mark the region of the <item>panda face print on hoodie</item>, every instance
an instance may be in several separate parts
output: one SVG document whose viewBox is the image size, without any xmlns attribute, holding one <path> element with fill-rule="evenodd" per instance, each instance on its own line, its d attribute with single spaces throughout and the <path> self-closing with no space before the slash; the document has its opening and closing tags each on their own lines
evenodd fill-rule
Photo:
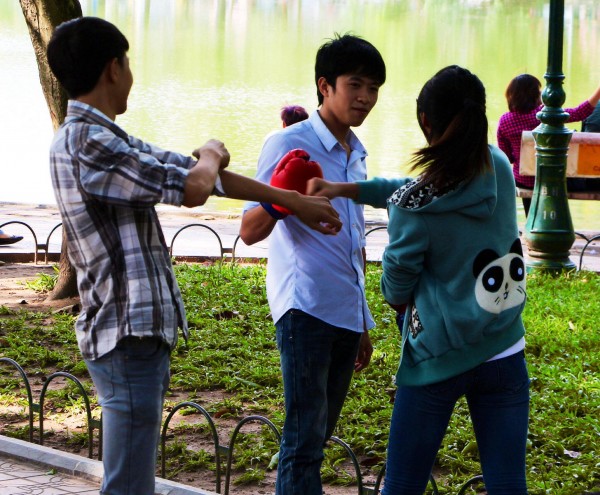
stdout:
<svg viewBox="0 0 600 495">
<path fill-rule="evenodd" d="M 473 264 L 473 274 L 476 279 L 475 292 L 476 299 L 481 308 L 491 313 L 498 314 L 505 310 L 522 304 L 526 297 L 525 264 L 520 240 L 516 239 L 512 245 L 509 253 L 501 256 L 491 249 L 485 249 L 478 254 Z"/>
</svg>

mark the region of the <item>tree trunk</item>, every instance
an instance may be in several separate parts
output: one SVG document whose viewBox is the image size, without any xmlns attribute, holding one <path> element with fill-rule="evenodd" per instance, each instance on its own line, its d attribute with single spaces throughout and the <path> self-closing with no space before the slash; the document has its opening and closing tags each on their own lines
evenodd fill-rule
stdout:
<svg viewBox="0 0 600 495">
<path fill-rule="evenodd" d="M 46 52 L 49 41 L 56 26 L 65 21 L 82 16 L 81 6 L 78 0 L 19 0 L 26 21 L 36 57 L 41 85 L 50 114 L 54 130 L 56 130 L 63 121 L 66 115 L 68 96 L 52 73 L 47 60 Z M 66 254 L 66 238 L 64 228 L 59 265 L 59 276 L 54 289 L 47 298 L 51 300 L 77 296 L 76 274 Z"/>
</svg>

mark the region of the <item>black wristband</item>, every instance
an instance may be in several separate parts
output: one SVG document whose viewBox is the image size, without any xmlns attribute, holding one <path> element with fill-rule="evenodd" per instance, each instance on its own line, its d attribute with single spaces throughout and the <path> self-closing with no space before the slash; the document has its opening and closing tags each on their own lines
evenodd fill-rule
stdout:
<svg viewBox="0 0 600 495">
<path fill-rule="evenodd" d="M 275 209 L 272 205 L 273 204 L 261 202 L 260 204 L 271 217 L 277 220 L 283 219 L 287 217 L 287 214 L 285 214 Z"/>
</svg>

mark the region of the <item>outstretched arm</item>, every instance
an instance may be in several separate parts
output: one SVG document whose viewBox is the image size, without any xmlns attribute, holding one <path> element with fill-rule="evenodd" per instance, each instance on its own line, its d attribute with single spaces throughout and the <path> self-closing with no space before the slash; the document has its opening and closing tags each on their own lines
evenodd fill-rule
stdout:
<svg viewBox="0 0 600 495">
<path fill-rule="evenodd" d="M 387 208 L 387 200 L 396 190 L 412 180 L 410 177 L 391 179 L 377 177 L 369 180 L 359 181 L 352 183 L 344 183 L 330 182 L 322 179 L 316 178 L 310 180 L 307 185 L 307 194 L 311 194 L 319 196 L 325 196 L 331 199 L 339 196 L 348 198 L 359 204 L 369 205 L 375 208 Z"/>
<path fill-rule="evenodd" d="M 219 172 L 228 166 L 230 158 L 229 153 L 222 142 L 215 140 L 210 140 L 192 153 L 198 158 L 197 162 L 190 170 L 186 179 L 184 190 L 184 197 L 182 203 L 184 206 L 191 207 L 203 205 L 214 190 L 215 181 Z"/>
<path fill-rule="evenodd" d="M 296 191 L 282 189 L 273 187 L 256 180 L 227 171 L 221 171 L 220 176 L 222 185 L 226 196 L 235 199 L 256 201 L 284 206 L 296 214 L 301 221 L 311 228 L 325 234 L 337 234 L 342 226 L 338 213 L 331 205 L 328 198 L 322 197 L 312 197 L 300 194 Z M 248 244 L 264 239 L 271 231 L 277 221 L 267 213 L 261 205 L 247 212 L 242 219 L 242 226 L 240 233 L 243 241 Z M 248 233 L 249 219 L 255 215 L 253 227 L 258 232 L 254 234 Z M 266 232 L 266 236 L 261 238 L 260 237 Z"/>
<path fill-rule="evenodd" d="M 313 178 L 307 182 L 307 195 L 322 196 L 332 199 L 338 197 L 345 197 L 354 200 L 358 199 L 359 189 L 358 185 L 355 183 L 333 182 L 318 178 Z"/>
</svg>

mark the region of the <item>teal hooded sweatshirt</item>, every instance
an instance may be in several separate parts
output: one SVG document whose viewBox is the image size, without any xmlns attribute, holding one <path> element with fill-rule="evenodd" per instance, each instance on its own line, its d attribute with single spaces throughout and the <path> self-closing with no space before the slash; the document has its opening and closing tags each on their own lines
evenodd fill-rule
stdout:
<svg viewBox="0 0 600 495">
<path fill-rule="evenodd" d="M 521 315 L 526 301 L 525 266 L 516 218 L 515 184 L 509 161 L 497 147 L 490 146 L 492 169 L 450 191 L 440 193 L 419 178 L 390 180 L 378 178 L 360 182 L 357 202 L 388 209 L 389 221 L 388 226 L 389 242 L 382 259 L 383 273 L 380 286 L 384 297 L 391 304 L 408 304 L 402 335 L 402 355 L 396 378 L 397 385 L 416 386 L 439 382 L 469 370 L 509 348 L 523 337 L 524 331 Z"/>
</svg>

